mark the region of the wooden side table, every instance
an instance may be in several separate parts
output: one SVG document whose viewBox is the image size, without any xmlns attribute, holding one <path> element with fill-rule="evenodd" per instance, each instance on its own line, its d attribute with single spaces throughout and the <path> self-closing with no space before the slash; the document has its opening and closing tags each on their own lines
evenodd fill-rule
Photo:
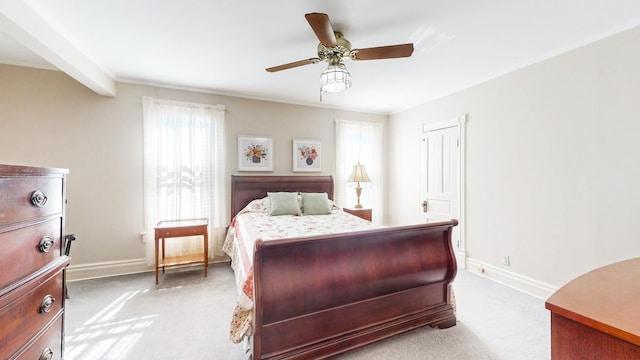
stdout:
<svg viewBox="0 0 640 360">
<path fill-rule="evenodd" d="M 345 212 L 359 217 L 363 219 L 368 221 L 372 221 L 372 209 L 362 209 L 346 208 L 346 207 L 342 209 Z"/>
<path fill-rule="evenodd" d="M 204 276 L 207 277 L 208 259 L 208 218 L 202 218 L 200 219 L 192 219 L 161 221 L 155 226 L 155 276 L 156 286 L 158 283 L 158 275 L 160 267 L 164 273 L 165 268 L 192 264 L 197 263 L 203 263 L 204 267 Z M 185 255 L 168 257 L 165 256 L 165 239 L 170 238 L 193 236 L 199 235 L 203 236 L 204 245 L 204 249 L 203 253 Z M 162 257 L 159 259 L 159 247 L 161 241 Z"/>
</svg>

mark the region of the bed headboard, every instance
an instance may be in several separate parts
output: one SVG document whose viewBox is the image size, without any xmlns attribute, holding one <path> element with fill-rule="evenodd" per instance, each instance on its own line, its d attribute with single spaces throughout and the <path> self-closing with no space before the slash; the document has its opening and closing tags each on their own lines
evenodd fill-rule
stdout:
<svg viewBox="0 0 640 360">
<path fill-rule="evenodd" d="M 327 192 L 329 199 L 333 200 L 334 192 L 334 185 L 332 176 L 242 176 L 232 175 L 231 184 L 231 219 L 241 210 L 253 200 L 266 197 L 268 192 Z"/>
</svg>

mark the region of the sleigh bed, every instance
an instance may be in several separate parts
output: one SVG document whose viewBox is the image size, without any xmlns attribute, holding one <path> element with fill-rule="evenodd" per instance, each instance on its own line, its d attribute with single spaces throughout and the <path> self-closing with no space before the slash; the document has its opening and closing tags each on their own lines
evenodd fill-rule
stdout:
<svg viewBox="0 0 640 360">
<path fill-rule="evenodd" d="M 266 240 L 256 239 L 252 249 L 241 249 L 232 234 L 237 230 L 236 215 L 257 199 L 266 198 L 268 192 L 328 193 L 328 199 L 333 199 L 333 179 L 329 176 L 232 176 L 231 189 L 231 207 L 232 223 L 225 244 L 226 251 L 230 254 L 240 294 L 232 323 L 232 339 L 237 342 L 244 338 L 248 343 L 252 359 L 315 359 L 329 357 L 411 329 L 427 325 L 444 329 L 457 324 L 452 300 L 451 285 L 457 270 L 451 239 L 452 228 L 458 224 L 456 220 L 437 223 L 397 227 L 380 227 L 339 233 Z M 239 328 L 242 332 L 239 337 L 233 335 Z M 237 316 L 244 311 L 246 317 Z M 338 208 L 331 213 L 342 212 Z"/>
</svg>

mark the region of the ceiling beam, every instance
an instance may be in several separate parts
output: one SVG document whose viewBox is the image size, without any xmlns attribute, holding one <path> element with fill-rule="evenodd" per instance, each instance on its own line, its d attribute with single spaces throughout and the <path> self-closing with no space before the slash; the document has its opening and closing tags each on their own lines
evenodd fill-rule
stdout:
<svg viewBox="0 0 640 360">
<path fill-rule="evenodd" d="M 76 80 L 100 95 L 109 96 L 115 96 L 115 81 L 105 72 L 83 54 L 29 6 L 23 0 L 0 0 L 0 30 L 6 33 L 27 48 Z"/>
</svg>

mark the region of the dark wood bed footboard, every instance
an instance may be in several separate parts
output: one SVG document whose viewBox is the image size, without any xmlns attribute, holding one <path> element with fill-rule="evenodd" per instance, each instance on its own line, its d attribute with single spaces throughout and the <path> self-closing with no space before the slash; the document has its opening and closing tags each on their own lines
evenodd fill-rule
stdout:
<svg viewBox="0 0 640 360">
<path fill-rule="evenodd" d="M 451 243 L 451 231 L 458 221 L 452 220 L 447 222 L 398 227 L 325 236 L 257 242 L 254 257 L 254 326 L 252 340 L 253 359 L 315 359 L 327 357 L 406 331 L 426 325 L 444 328 L 456 325 L 454 310 L 450 303 L 450 284 L 456 275 L 457 267 Z"/>
</svg>

